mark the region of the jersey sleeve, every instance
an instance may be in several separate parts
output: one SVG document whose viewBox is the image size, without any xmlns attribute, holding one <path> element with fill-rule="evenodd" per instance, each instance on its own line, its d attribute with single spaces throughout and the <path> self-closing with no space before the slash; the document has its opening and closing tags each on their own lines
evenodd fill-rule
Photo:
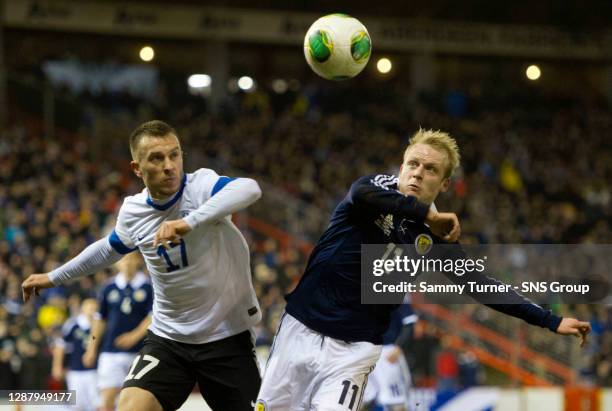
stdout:
<svg viewBox="0 0 612 411">
<path fill-rule="evenodd" d="M 402 304 L 398 307 L 398 311 L 400 315 L 401 321 L 403 325 L 407 325 L 415 323 L 418 319 L 417 315 L 412 308 L 413 307 L 409 304 Z"/>
<path fill-rule="evenodd" d="M 61 345 L 63 347 L 69 346 L 73 341 L 73 337 L 74 331 L 76 326 L 74 321 L 70 318 L 62 327 L 61 338 L 56 339 L 56 343 Z"/>
<path fill-rule="evenodd" d="M 108 317 L 108 298 L 107 300 L 109 289 L 111 287 L 105 286 L 99 298 L 99 306 L 97 318 L 106 321 Z"/>
<path fill-rule="evenodd" d="M 400 215 L 418 222 L 423 222 L 425 219 L 429 210 L 429 206 L 418 201 L 416 197 L 412 196 L 406 196 L 391 187 L 395 182 L 395 177 L 382 174 L 361 177 L 352 184 L 348 196 L 348 202 L 359 210 L 380 213 L 387 213 Z"/>
<path fill-rule="evenodd" d="M 108 240 L 113 249 L 122 255 L 127 254 L 137 249 L 137 248 L 129 233 L 126 222 L 127 218 L 127 210 L 129 203 L 125 200 L 118 214 L 117 221 L 114 229 L 109 236 Z"/>
<path fill-rule="evenodd" d="M 201 168 L 194 172 L 189 180 L 187 190 L 191 192 L 193 198 L 197 200 L 196 207 L 198 207 L 207 201 L 211 196 L 213 189 L 221 177 L 212 169 Z M 225 177 L 223 178 L 227 179 L 230 177 Z"/>
<path fill-rule="evenodd" d="M 197 208 L 184 218 L 185 222 L 192 228 L 214 221 L 217 221 L 247 207 L 261 197 L 261 191 L 256 181 L 249 178 L 236 178 L 224 176 L 218 176 L 213 170 L 202 170 L 195 173 L 194 180 L 190 184 L 195 185 L 197 196 L 202 202 Z"/>
<path fill-rule="evenodd" d="M 500 281 L 477 271 L 473 271 L 467 275 L 458 276 L 451 272 L 444 271 L 444 275 L 449 279 L 456 284 L 464 285 L 468 295 L 487 306 L 495 310 L 514 317 L 522 319 L 530 324 L 549 329 L 555 333 L 561 322 L 562 318 L 555 315 L 549 310 L 544 309 L 538 305 L 532 302 L 514 290 L 510 287 L 505 293 L 500 295 L 499 299 L 499 303 L 492 304 L 488 299 L 483 299 L 483 294 L 475 292 L 469 292 L 470 288 L 467 281 L 475 282 L 479 284 L 492 285 L 498 286 L 504 284 Z M 466 259 L 466 253 L 457 242 L 456 247 L 449 255 L 450 258 L 459 259 Z"/>
</svg>

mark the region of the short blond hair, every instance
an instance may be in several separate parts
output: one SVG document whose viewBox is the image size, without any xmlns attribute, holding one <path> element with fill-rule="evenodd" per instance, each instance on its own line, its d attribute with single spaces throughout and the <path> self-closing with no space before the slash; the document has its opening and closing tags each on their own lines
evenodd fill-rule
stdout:
<svg viewBox="0 0 612 411">
<path fill-rule="evenodd" d="M 419 130 L 411 137 L 410 142 L 404 153 L 404 160 L 409 149 L 417 144 L 424 144 L 447 153 L 448 165 L 445 175 L 446 178 L 451 177 L 456 168 L 458 168 L 460 163 L 460 155 L 458 146 L 456 141 L 449 133 L 438 130 L 435 130 L 419 128 Z"/>
</svg>

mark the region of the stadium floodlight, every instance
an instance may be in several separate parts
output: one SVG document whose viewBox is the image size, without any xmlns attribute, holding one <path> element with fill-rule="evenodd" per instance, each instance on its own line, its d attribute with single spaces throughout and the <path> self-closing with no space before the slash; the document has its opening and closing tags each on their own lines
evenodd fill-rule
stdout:
<svg viewBox="0 0 612 411">
<path fill-rule="evenodd" d="M 526 70 L 526 75 L 528 79 L 533 81 L 538 80 L 541 76 L 541 71 L 538 65 L 530 65 Z"/>
<path fill-rule="evenodd" d="M 377 62 L 376 66 L 379 72 L 383 74 L 389 73 L 392 67 L 392 62 L 387 58 L 380 58 Z"/>
<path fill-rule="evenodd" d="M 274 79 L 272 83 L 272 89 L 278 94 L 282 94 L 286 92 L 288 88 L 288 84 L 286 80 L 282 79 Z"/>
<path fill-rule="evenodd" d="M 154 49 L 150 46 L 143 46 L 138 54 L 143 61 L 148 62 L 152 61 L 155 55 Z"/>
<path fill-rule="evenodd" d="M 247 76 L 243 76 L 239 78 L 237 83 L 239 88 L 244 91 L 248 92 L 253 90 L 255 85 L 254 81 L 251 77 Z"/>
<path fill-rule="evenodd" d="M 187 82 L 189 86 L 189 87 L 198 89 L 210 87 L 212 82 L 211 77 L 207 74 L 193 74 L 188 78 Z"/>
</svg>

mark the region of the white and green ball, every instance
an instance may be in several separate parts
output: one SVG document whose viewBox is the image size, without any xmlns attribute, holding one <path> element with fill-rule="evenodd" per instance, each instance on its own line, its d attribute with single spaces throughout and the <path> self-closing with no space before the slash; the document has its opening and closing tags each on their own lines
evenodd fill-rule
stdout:
<svg viewBox="0 0 612 411">
<path fill-rule="evenodd" d="M 358 20 L 345 14 L 332 14 L 320 18 L 313 23 L 307 32 L 304 41 L 304 54 L 309 65 L 317 74 L 326 79 L 335 80 L 342 80 L 354 77 L 363 70 L 370 58 L 372 47 L 370 36 L 365 26 Z"/>
</svg>

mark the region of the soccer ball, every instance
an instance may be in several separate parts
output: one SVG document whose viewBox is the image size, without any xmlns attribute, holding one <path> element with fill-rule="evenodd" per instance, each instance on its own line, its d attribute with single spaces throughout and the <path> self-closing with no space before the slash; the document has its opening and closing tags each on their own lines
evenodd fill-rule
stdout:
<svg viewBox="0 0 612 411">
<path fill-rule="evenodd" d="M 320 18 L 313 23 L 305 35 L 304 44 L 304 52 L 306 60 L 315 73 L 326 79 L 335 80 L 342 80 L 354 77 L 363 70 L 371 55 L 371 41 L 366 27 L 358 20 L 345 14 L 331 14 Z"/>
</svg>

